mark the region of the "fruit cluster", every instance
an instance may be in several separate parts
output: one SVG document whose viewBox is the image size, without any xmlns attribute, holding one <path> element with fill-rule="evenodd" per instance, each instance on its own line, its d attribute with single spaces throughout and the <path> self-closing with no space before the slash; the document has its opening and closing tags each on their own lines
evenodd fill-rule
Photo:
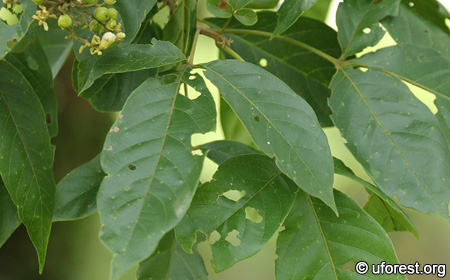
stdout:
<svg viewBox="0 0 450 280">
<path fill-rule="evenodd" d="M 110 6 L 115 4 L 116 0 L 103 0 L 103 3 L 98 3 L 98 0 L 33 0 L 33 2 L 39 5 L 39 9 L 33 17 L 43 26 L 45 30 L 48 30 L 48 25 L 46 21 L 49 18 L 58 19 L 58 26 L 69 33 L 66 38 L 73 38 L 85 44 L 79 48 L 80 54 L 86 47 L 90 47 L 91 54 L 96 54 L 101 55 L 103 50 L 118 44 L 125 38 L 125 33 L 123 33 L 121 24 L 117 22 L 118 15 L 118 11 Z M 78 27 L 84 29 L 88 29 L 94 33 L 93 37 L 89 39 L 79 37 L 74 30 Z"/>
</svg>

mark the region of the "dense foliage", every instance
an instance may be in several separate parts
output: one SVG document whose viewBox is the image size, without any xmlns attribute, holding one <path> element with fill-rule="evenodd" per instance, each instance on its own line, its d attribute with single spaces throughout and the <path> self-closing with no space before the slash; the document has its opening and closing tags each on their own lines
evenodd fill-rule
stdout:
<svg viewBox="0 0 450 280">
<path fill-rule="evenodd" d="M 24 225 L 36 249 L 42 273 L 52 223 L 83 218 L 98 211 L 102 225 L 99 238 L 112 253 L 111 279 L 117 279 L 133 266 L 139 264 L 137 279 L 207 279 L 207 271 L 195 245 L 208 239 L 213 254 L 212 267 L 220 272 L 259 252 L 273 237 L 277 235 L 276 279 L 363 279 L 354 269 L 357 262 L 397 264 L 398 260 L 387 231 L 408 231 L 417 236 L 416 228 L 400 206 L 450 219 L 450 44 L 449 13 L 435 0 L 346 0 L 339 5 L 336 16 L 337 32 L 324 23 L 330 0 L 285 0 L 277 10 L 277 0 L 157 0 L 3 0 L 0 20 L 0 247 L 20 224 Z M 52 169 L 55 149 L 50 140 L 58 134 L 58 111 L 53 79 L 72 52 L 75 56 L 72 73 L 73 88 L 99 112 L 118 112 L 100 155 L 70 173 L 56 185 Z M 340 159 L 333 157 L 323 127 L 338 127 L 349 150 L 371 178 L 371 183 L 359 178 Z M 334 174 L 346 176 L 365 187 L 370 196 L 363 208 L 347 195 L 333 188 Z M 199 36 L 207 36 L 215 40 L 221 59 L 199 64 L 193 62 Z M 191 144 L 191 135 L 215 131 L 217 119 L 221 120 L 226 139 L 197 146 Z M 436 97 L 434 109 L 425 105 L 412 93 L 406 83 L 422 88 Z M 199 182 L 206 156 L 219 165 L 211 182 Z M 359 55 L 365 48 L 376 45 L 388 31 L 397 44 L 365 55 Z M 373 276 L 369 270 L 365 278 L 404 279 L 404 274 Z M 208 82 L 220 91 L 220 107 L 209 90 Z M 243 144 L 239 131 L 247 131 L 251 138 Z M 200 16 L 205 6 L 210 17 Z"/>
</svg>

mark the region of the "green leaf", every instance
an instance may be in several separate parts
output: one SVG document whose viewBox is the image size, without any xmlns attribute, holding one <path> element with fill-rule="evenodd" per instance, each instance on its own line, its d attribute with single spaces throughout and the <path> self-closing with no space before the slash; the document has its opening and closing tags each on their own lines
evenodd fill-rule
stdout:
<svg viewBox="0 0 450 280">
<path fill-rule="evenodd" d="M 220 140 L 216 141 L 201 145 L 202 146 L 197 147 L 206 152 L 207 150 L 207 157 L 217 164 L 221 164 L 232 157 L 247 154 L 261 154 L 261 152 L 252 147 L 249 146 L 236 141 L 224 140 Z"/>
<path fill-rule="evenodd" d="M 359 183 L 366 188 L 370 195 L 370 199 L 366 204 L 364 208 L 387 232 L 398 231 L 406 231 L 411 232 L 419 240 L 419 235 L 414 225 L 406 213 L 398 206 L 396 202 L 386 195 L 380 189 L 355 175 L 352 170 L 345 165 L 341 160 L 334 158 L 335 173 L 347 177 Z"/>
<path fill-rule="evenodd" d="M 234 16 L 238 21 L 247 26 L 251 26 L 255 24 L 258 20 L 257 13 L 251 9 L 244 8 L 235 12 Z"/>
<path fill-rule="evenodd" d="M 57 186 L 56 190 L 55 207 L 53 221 L 64 221 L 84 218 L 97 211 L 96 202 L 97 193 L 101 183 L 105 175 L 101 167 L 100 160 L 100 156 L 96 156 L 94 159 L 87 163 L 82 165 L 65 176 Z"/>
<path fill-rule="evenodd" d="M 446 138 L 450 149 L 450 100 L 439 99 L 435 101 L 435 105 L 437 106 L 438 110 L 436 116 L 440 122 L 441 128 Z"/>
<path fill-rule="evenodd" d="M 233 12 L 232 8 L 228 2 L 224 0 L 207 0 L 206 2 L 206 6 L 209 12 L 213 14 L 215 17 L 224 18 L 229 18 L 232 16 L 232 12 Z"/>
<path fill-rule="evenodd" d="M 131 1 L 117 1 L 114 6 L 118 11 L 120 15 L 120 19 L 123 24 L 122 29 L 126 36 L 123 43 L 128 43 L 132 42 L 140 30 L 141 24 L 146 18 L 148 13 L 152 10 L 153 6 L 156 4 L 156 0 L 148 0 L 144 1 L 135 0 Z"/>
<path fill-rule="evenodd" d="M 270 32 L 275 28 L 276 14 L 272 12 L 258 12 L 258 23 L 250 28 L 234 20 L 230 23 L 229 28 L 240 31 L 239 33 L 226 35 L 234 41 L 230 47 L 238 53 L 246 61 L 259 65 L 284 81 L 299 95 L 305 99 L 314 110 L 321 125 L 325 127 L 334 126 L 329 116 L 331 112 L 327 102 L 330 92 L 328 86 L 336 70 L 333 64 L 311 52 L 283 40 L 277 37 L 273 38 L 254 35 L 245 33 L 248 29 Z M 285 32 L 283 36 L 294 39 L 313 47 L 334 57 L 339 57 L 341 53 L 336 32 L 325 24 L 312 19 L 302 17 L 290 28 Z M 208 19 L 206 21 L 218 28 L 224 25 L 224 20 Z"/>
<path fill-rule="evenodd" d="M 303 99 L 299 97 L 283 82 L 268 72 L 250 63 L 232 60 L 215 61 L 202 65 L 206 68 L 205 75 L 220 91 L 223 97 L 237 114 L 250 133 L 256 145 L 265 153 L 271 157 L 275 156 L 277 167 L 295 181 L 298 186 L 310 194 L 323 200 L 328 205 L 336 211 L 332 192 L 333 176 L 333 163 L 326 136 L 320 126 L 312 109 Z"/>
<path fill-rule="evenodd" d="M 151 257 L 140 263 L 137 275 L 137 280 L 162 279 L 174 279 L 197 280 L 207 280 L 207 273 L 202 259 L 200 255 L 196 250 L 191 254 L 186 253 L 177 242 L 175 236 L 174 231 L 170 231 L 162 238 L 155 252 Z"/>
<path fill-rule="evenodd" d="M 54 205 L 55 185 L 52 169 L 53 159 L 53 154 L 43 108 L 33 89 L 20 72 L 8 62 L 1 60 L 0 65 L 0 128 L 2 132 L 0 140 L 0 173 L 12 200 L 18 209 L 19 216 L 26 227 L 38 254 L 40 265 L 40 271 L 42 271 L 45 260 L 47 246 L 50 233 Z"/>
<path fill-rule="evenodd" d="M 163 31 L 163 40 L 171 42 L 176 46 L 187 56 L 189 55 L 192 45 L 194 37 L 197 27 L 197 1 L 193 0 L 181 0 L 180 3 L 174 13 L 170 18 L 168 22 Z"/>
<path fill-rule="evenodd" d="M 277 12 L 278 18 L 278 22 L 275 29 L 273 33 L 273 37 L 274 37 L 283 33 L 287 30 L 299 19 L 301 15 L 315 4 L 317 0 L 285 0 Z"/>
<path fill-rule="evenodd" d="M 255 254 L 275 235 L 292 207 L 298 187 L 285 175 L 278 169 L 273 160 L 264 155 L 255 155 L 236 156 L 221 164 L 212 181 L 201 186 L 197 191 L 190 207 L 185 217 L 175 229 L 178 242 L 187 251 L 191 251 L 197 238 L 196 233 L 201 232 L 209 238 L 213 255 L 212 266 L 217 271 L 222 271 L 230 267 L 234 264 Z M 219 239 L 213 235 L 220 235 Z"/>
<path fill-rule="evenodd" d="M 388 16 L 396 16 L 398 13 L 400 0 L 347 0 L 339 4 L 338 10 L 336 16 L 336 23 L 339 31 L 338 34 L 339 41 L 343 51 L 342 57 L 347 57 L 362 51 L 365 47 L 373 46 L 379 42 L 385 33 L 379 25 L 379 21 Z"/>
<path fill-rule="evenodd" d="M 5 187 L 3 182 L 0 177 L 0 249 L 3 244 L 7 241 L 10 236 L 20 224 L 21 222 L 17 212 L 17 208 L 12 201 Z"/>
<path fill-rule="evenodd" d="M 131 93 L 147 79 L 156 75 L 156 69 L 148 69 L 132 72 L 128 72 L 116 74 L 106 74 L 95 80 L 91 87 L 90 87 L 79 95 L 88 100 L 95 109 L 102 112 L 115 112 L 120 111 Z"/>
<path fill-rule="evenodd" d="M 0 60 L 9 52 L 11 48 L 10 46 L 15 42 L 15 43 L 19 42 L 26 33 L 30 25 L 34 20 L 32 17 L 36 12 L 37 5 L 31 0 L 23 0 L 19 2 L 21 2 L 23 6 L 23 13 L 19 15 L 19 20 L 18 24 L 10 25 L 6 24 L 3 20 L 0 19 Z"/>
<path fill-rule="evenodd" d="M 185 60 L 184 55 L 174 46 L 169 42 L 153 40 L 151 45 L 145 45 L 141 44 L 137 45 L 119 46 L 115 48 L 99 57 L 95 56 L 91 56 L 87 61 L 82 61 L 78 66 L 78 87 L 81 93 L 93 85 L 94 81 L 106 74 L 122 73 L 147 69 L 156 68 L 162 66 L 171 64 Z"/>
<path fill-rule="evenodd" d="M 450 45 L 450 31 L 445 22 L 446 15 L 441 13 L 441 6 L 436 0 L 402 0 L 399 10 L 398 16 L 394 17 L 389 17 L 383 20 L 382 23 L 392 37 L 399 45 L 408 44 L 426 48 L 433 49 L 450 58 L 450 50 L 448 46 Z"/>
<path fill-rule="evenodd" d="M 252 0 L 248 5 L 247 3 L 246 8 L 255 9 L 272 9 L 276 7 L 279 1 L 277 0 Z"/>
<path fill-rule="evenodd" d="M 320 21 L 325 22 L 325 21 L 327 17 L 332 0 L 318 0 L 311 8 L 304 13 L 304 16 L 319 20 Z"/>
<path fill-rule="evenodd" d="M 190 144 L 190 136 L 195 133 L 206 133 L 214 128 L 216 115 L 214 102 L 201 77 L 195 74 L 191 81 L 188 74 L 183 77 L 183 81 L 202 93 L 197 99 L 191 100 L 178 93 L 182 81 L 178 77 L 177 82 L 163 85 L 156 79 L 150 78 L 131 94 L 106 139 L 104 149 L 101 155 L 101 163 L 104 171 L 108 174 L 102 182 L 97 198 L 97 204 L 103 225 L 101 229 L 100 238 L 114 255 L 112 266 L 111 279 L 116 279 L 132 266 L 146 259 L 153 253 L 160 239 L 178 223 L 186 212 L 198 184 L 204 156 L 194 156 Z"/>
<path fill-rule="evenodd" d="M 46 115 L 48 129 L 50 137 L 55 137 L 58 132 L 58 112 L 56 94 L 53 83 L 53 76 L 45 53 L 39 41 L 35 36 L 26 47 L 23 52 L 12 52 L 7 55 L 5 59 L 21 72 L 33 89 L 40 101 Z"/>
<path fill-rule="evenodd" d="M 370 273 L 371 264 L 379 264 L 383 261 L 390 264 L 397 264 L 398 262 L 392 243 L 387 234 L 375 220 L 371 217 L 354 201 L 336 189 L 335 193 L 336 203 L 340 216 L 338 217 L 322 202 L 300 191 L 291 212 L 284 223 L 285 229 L 280 232 L 277 242 L 277 253 L 279 257 L 276 261 L 276 275 L 278 280 L 292 279 L 407 279 L 403 275 L 374 275 Z M 365 261 L 369 266 L 369 272 L 364 276 L 358 274 L 354 271 L 355 265 L 360 261 Z"/>
<path fill-rule="evenodd" d="M 238 141 L 248 145 L 252 145 L 253 141 L 249 133 L 236 114 L 222 97 L 220 100 L 220 116 L 222 127 L 224 133 L 225 139 Z"/>
<path fill-rule="evenodd" d="M 56 20 L 48 20 L 49 30 L 45 31 L 43 27 L 37 25 L 33 28 L 36 35 L 39 39 L 48 60 L 48 62 L 51 68 L 53 79 L 58 74 L 68 57 L 71 53 L 73 44 L 71 39 L 65 39 L 65 36 L 67 36 L 67 31 L 62 29 L 58 27 Z"/>
<path fill-rule="evenodd" d="M 330 86 L 333 90 L 330 105 L 334 113 L 333 120 L 348 143 L 346 145 L 380 189 L 390 197 L 397 195 L 400 201 L 404 205 L 429 214 L 436 214 L 450 220 L 448 206 L 450 199 L 449 179 L 450 173 L 450 153 L 445 139 L 440 131 L 438 121 L 428 108 L 413 95 L 406 85 L 396 78 L 382 72 L 372 71 L 363 72 L 357 69 L 341 68 L 333 79 Z"/>
</svg>

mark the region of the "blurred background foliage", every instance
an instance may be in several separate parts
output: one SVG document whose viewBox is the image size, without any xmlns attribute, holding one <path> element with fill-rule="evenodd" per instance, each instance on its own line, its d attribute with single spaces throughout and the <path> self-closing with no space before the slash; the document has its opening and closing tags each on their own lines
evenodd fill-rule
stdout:
<svg viewBox="0 0 450 280">
<path fill-rule="evenodd" d="M 108 280 L 111 255 L 98 239 L 100 224 L 99 218 L 96 214 L 79 221 L 55 223 L 52 230 L 46 265 L 43 275 L 38 276 L 38 264 L 35 252 L 23 226 L 19 227 L 0 251 L 0 280 L 33 280 L 37 279 L 54 280 Z M 83 99 L 79 98 L 72 88 L 71 73 L 73 57 L 69 58 L 55 80 L 55 84 L 59 106 L 59 135 L 53 139 L 53 144 L 57 146 L 54 167 L 55 178 L 58 183 L 68 172 L 91 159 L 101 151 L 105 137 L 116 116 L 97 112 Z M 390 233 L 401 263 L 408 264 L 418 261 L 422 264 L 433 263 L 450 265 L 450 224 L 441 218 L 422 214 L 412 210 L 405 209 L 415 224 L 420 235 L 419 241 L 410 233 Z M 264 249 L 251 258 L 237 264 L 229 270 L 217 274 L 213 272 L 209 264 L 211 256 L 207 243 L 199 244 L 200 251 L 204 258 L 211 280 L 243 279 L 248 280 L 274 280 L 275 237 Z M 370 180 L 361 167 L 345 147 L 337 129 L 325 129 L 330 143 L 333 155 L 341 159 L 361 177 Z M 363 206 L 369 196 L 359 184 L 336 174 L 335 187 L 342 190 L 358 201 Z M 212 40 L 205 37 L 200 37 L 195 63 L 210 61 L 218 58 L 218 52 Z M 192 144 L 196 145 L 224 138 L 222 128 L 220 125 L 215 133 L 204 135 L 194 135 Z M 413 87 L 414 93 L 433 110 L 433 95 Z M 202 182 L 209 181 L 217 166 L 208 160 L 201 178 Z M 326 22 L 336 29 L 334 14 L 340 1 L 332 0 Z M 393 44 L 392 39 L 387 36 L 374 48 L 365 49 L 365 53 Z M 251 142 L 244 131 L 236 130 L 233 137 L 245 143 Z M 123 276 L 122 280 L 135 279 L 135 269 Z M 409 276 L 408 279 L 436 279 L 436 276 Z M 209 85 L 214 94 L 219 108 L 219 97 L 216 89 Z M 167 21 L 167 15 L 160 15 L 160 21 Z M 450 2 L 446 0 L 441 3 L 450 8 Z M 309 16 L 318 17 L 312 11 Z M 331 0 L 322 0 L 323 5 Z M 205 10 L 198 11 L 204 14 Z"/>
</svg>

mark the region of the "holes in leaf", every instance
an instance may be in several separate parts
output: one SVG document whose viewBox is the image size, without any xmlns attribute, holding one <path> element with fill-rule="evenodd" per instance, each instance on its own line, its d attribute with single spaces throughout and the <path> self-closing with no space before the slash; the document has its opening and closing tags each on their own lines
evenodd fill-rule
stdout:
<svg viewBox="0 0 450 280">
<path fill-rule="evenodd" d="M 363 33 L 368 34 L 371 32 L 371 28 L 368 27 L 363 29 Z"/>
<path fill-rule="evenodd" d="M 409 7 L 414 7 L 415 3 L 414 5 L 414 2 L 410 2 L 408 3 Z"/>
<path fill-rule="evenodd" d="M 128 165 L 128 168 L 133 171 L 136 170 L 136 166 L 134 165 Z"/>
<path fill-rule="evenodd" d="M 220 240 L 221 236 L 219 232 L 216 230 L 214 231 L 209 235 L 208 240 L 211 245 L 212 245 L 219 240 Z"/>
<path fill-rule="evenodd" d="M 267 67 L 268 63 L 267 59 L 263 58 L 261 58 L 259 62 L 260 66 L 263 67 Z"/>
<path fill-rule="evenodd" d="M 52 122 L 52 118 L 49 112 L 48 114 L 47 112 L 46 117 L 46 122 L 49 126 Z"/>
<path fill-rule="evenodd" d="M 261 121 L 260 117 L 258 116 L 254 116 L 253 119 L 254 121 L 259 122 Z"/>
<path fill-rule="evenodd" d="M 446 24 L 449 29 L 450 27 L 450 19 L 448 18 L 445 19 L 445 24 Z"/>
<path fill-rule="evenodd" d="M 186 87 L 183 86 L 181 90 L 181 93 L 185 96 L 192 100 L 193 100 L 200 96 L 201 94 L 201 93 L 197 91 L 192 87 L 186 84 Z M 187 95 L 185 91 L 185 90 L 187 90 Z"/>
<path fill-rule="evenodd" d="M 355 268 L 355 262 L 351 260 L 347 262 L 342 265 L 341 266 L 342 269 L 349 271 L 353 271 Z"/>
<path fill-rule="evenodd" d="M 254 207 L 246 207 L 245 210 L 246 215 L 246 219 L 247 219 L 253 222 L 257 223 L 261 223 L 263 219 L 263 218 L 259 213 Z"/>
<path fill-rule="evenodd" d="M 236 190 L 230 190 L 226 192 L 221 195 L 225 197 L 227 197 L 226 198 L 236 202 L 238 201 L 245 196 L 246 193 L 245 190 L 240 191 Z"/>
<path fill-rule="evenodd" d="M 196 76 L 192 75 L 189 77 L 189 80 L 193 80 L 196 79 Z"/>
<path fill-rule="evenodd" d="M 19 3 L 10 3 L 0 9 L 0 19 L 5 23 L 8 25 L 15 25 L 19 23 L 19 18 L 23 11 L 23 5 Z"/>
<path fill-rule="evenodd" d="M 225 239 L 228 242 L 235 247 L 239 247 L 241 244 L 241 240 L 237 237 L 241 234 L 237 230 L 233 229 L 232 231 L 228 233 Z"/>
</svg>

